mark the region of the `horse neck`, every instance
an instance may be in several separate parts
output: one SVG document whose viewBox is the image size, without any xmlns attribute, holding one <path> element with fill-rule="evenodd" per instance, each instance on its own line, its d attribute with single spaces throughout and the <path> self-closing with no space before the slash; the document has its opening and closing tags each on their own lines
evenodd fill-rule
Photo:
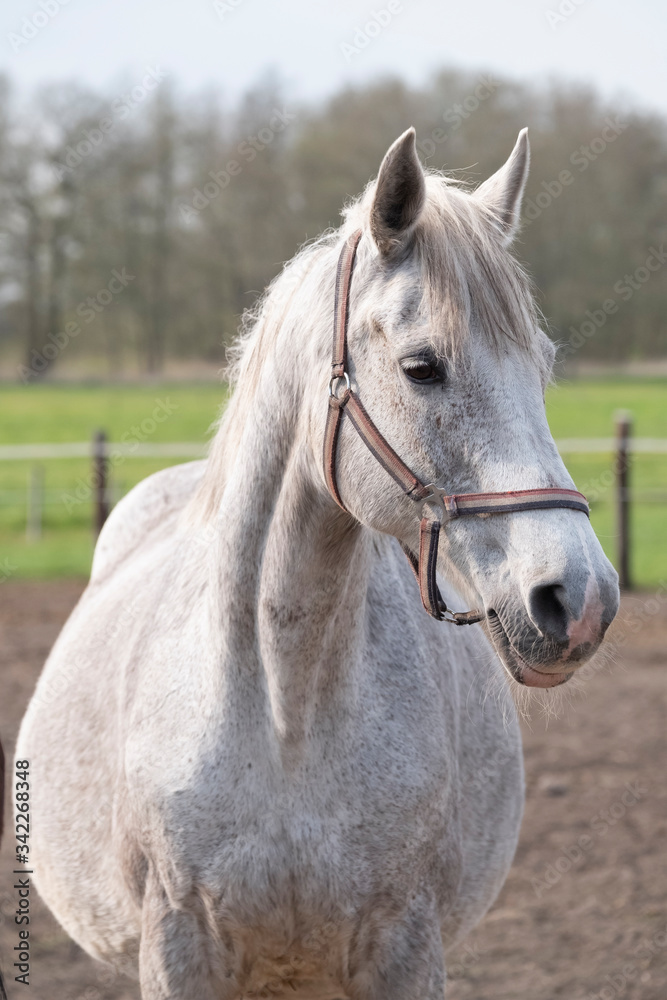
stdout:
<svg viewBox="0 0 667 1000">
<path fill-rule="evenodd" d="M 250 401 L 233 400 L 229 423 L 221 430 L 235 443 L 226 449 L 223 493 L 217 517 L 217 543 L 215 547 L 216 614 L 225 631 L 226 669 L 248 681 L 248 671 L 256 670 L 256 690 L 266 692 L 276 735 L 283 745 L 293 747 L 304 742 L 314 724 L 317 704 L 324 704 L 323 689 L 349 684 L 361 646 L 365 615 L 365 598 L 372 555 L 369 533 L 338 509 L 326 491 L 309 436 L 309 415 L 302 401 L 319 386 L 298 386 L 291 395 L 283 379 L 277 377 L 278 364 L 267 358 Z M 309 364 L 302 357 L 292 370 L 317 370 L 317 363 Z M 326 417 L 325 387 L 322 393 L 322 425 Z"/>
</svg>

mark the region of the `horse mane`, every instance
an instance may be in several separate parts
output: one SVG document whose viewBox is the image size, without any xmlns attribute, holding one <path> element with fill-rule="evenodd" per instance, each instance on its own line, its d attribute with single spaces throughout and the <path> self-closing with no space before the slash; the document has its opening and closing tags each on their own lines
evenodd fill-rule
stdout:
<svg viewBox="0 0 667 1000">
<path fill-rule="evenodd" d="M 535 331 L 542 319 L 536 306 L 529 277 L 503 243 L 498 220 L 491 209 L 455 179 L 431 170 L 425 174 L 426 200 L 408 249 L 423 276 L 422 307 L 429 312 L 433 348 L 441 355 L 455 359 L 473 327 L 480 327 L 496 346 L 506 340 L 531 354 L 542 368 L 546 362 L 536 347 Z M 317 347 L 322 356 L 329 353 L 332 317 L 330 305 L 339 248 L 348 235 L 359 228 L 369 233 L 369 218 L 376 182 L 372 180 L 361 195 L 343 208 L 343 225 L 337 230 L 330 229 L 302 247 L 273 280 L 254 306 L 243 313 L 237 338 L 227 352 L 227 364 L 224 373 L 232 397 L 217 424 L 211 444 L 206 473 L 190 511 L 207 520 L 215 513 L 223 487 L 227 452 L 234 444 L 229 425 L 243 421 L 252 404 L 263 364 L 280 332 L 304 317 L 297 307 L 298 294 L 307 281 L 310 293 L 306 315 L 309 329 L 323 341 Z M 362 240 L 358 252 L 360 272 L 376 251 L 369 237 Z"/>
<path fill-rule="evenodd" d="M 222 374 L 229 388 L 230 398 L 214 427 L 215 433 L 210 444 L 206 472 L 186 514 L 186 520 L 194 524 L 210 521 L 217 511 L 224 486 L 228 455 L 236 449 L 238 436 L 231 429 L 242 427 L 252 407 L 263 366 L 273 344 L 281 336 L 288 340 L 299 322 L 307 322 L 321 342 L 322 354 L 330 348 L 330 339 L 325 338 L 324 329 L 330 332 L 332 320 L 327 297 L 333 290 L 333 277 L 342 231 L 328 230 L 316 239 L 304 245 L 267 287 L 257 303 L 243 312 L 237 338 L 227 349 L 227 364 Z M 305 315 L 298 308 L 298 295 L 306 281 L 313 286 Z M 285 385 L 285 395 L 292 391 L 292 385 Z"/>
</svg>

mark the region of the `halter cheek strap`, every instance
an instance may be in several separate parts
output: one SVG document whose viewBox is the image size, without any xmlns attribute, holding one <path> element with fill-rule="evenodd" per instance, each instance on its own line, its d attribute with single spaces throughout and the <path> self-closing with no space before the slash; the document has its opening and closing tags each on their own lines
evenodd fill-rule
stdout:
<svg viewBox="0 0 667 1000">
<path fill-rule="evenodd" d="M 418 556 L 401 543 L 419 585 L 423 606 L 432 617 L 460 625 L 477 623 L 486 616 L 480 611 L 450 612 L 437 586 L 436 573 L 439 536 L 442 525 L 452 519 L 464 516 L 514 512 L 539 509 L 568 508 L 589 514 L 588 503 L 582 494 L 573 490 L 552 488 L 491 493 L 447 495 L 444 490 L 432 484 L 424 484 L 399 457 L 375 425 L 352 387 L 347 369 L 348 355 L 347 335 L 350 287 L 356 252 L 362 232 L 358 229 L 345 242 L 338 261 L 335 292 L 332 369 L 329 387 L 329 403 L 324 439 L 324 473 L 329 491 L 341 509 L 346 510 L 338 489 L 336 477 L 336 461 L 338 441 L 342 419 L 345 413 L 364 443 L 384 469 L 418 507 L 420 518 L 420 538 Z"/>
</svg>

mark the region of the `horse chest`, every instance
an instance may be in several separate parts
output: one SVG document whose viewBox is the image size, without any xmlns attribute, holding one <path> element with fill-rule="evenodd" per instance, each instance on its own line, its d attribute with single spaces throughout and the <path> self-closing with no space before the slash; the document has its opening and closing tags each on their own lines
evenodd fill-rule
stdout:
<svg viewBox="0 0 667 1000">
<path fill-rule="evenodd" d="M 309 964 L 322 972 L 321 956 L 312 956 L 312 931 L 330 927 L 329 952 L 343 962 L 347 940 L 384 911 L 389 925 L 405 919 L 406 906 L 424 886 L 445 930 L 454 909 L 457 922 L 475 916 L 486 908 L 507 865 L 507 852 L 489 848 L 485 830 L 501 821 L 507 808 L 510 768 L 488 751 L 507 740 L 500 713 L 489 704 L 482 717 L 460 722 L 451 677 L 436 681 L 422 672 L 419 686 L 409 682 L 409 671 L 394 674 L 365 692 L 356 712 L 315 717 L 310 738 L 304 743 L 279 740 L 267 717 L 261 691 L 246 699 L 241 713 L 228 688 L 225 713 L 206 720 L 184 701 L 176 706 L 158 740 L 139 734 L 130 754 L 142 767 L 128 775 L 135 786 L 133 799 L 149 805 L 139 827 L 149 832 L 140 849 L 157 862 L 166 893 L 178 909 L 206 913 L 212 938 L 229 938 L 253 974 L 248 997 L 279 992 L 276 984 L 285 982 L 287 995 L 300 991 L 328 1000 L 327 976 L 315 983 Z M 188 728 L 188 718 L 200 721 L 197 729 Z M 469 859 L 477 841 L 481 856 Z M 468 879 L 475 894 L 460 887 Z"/>
</svg>

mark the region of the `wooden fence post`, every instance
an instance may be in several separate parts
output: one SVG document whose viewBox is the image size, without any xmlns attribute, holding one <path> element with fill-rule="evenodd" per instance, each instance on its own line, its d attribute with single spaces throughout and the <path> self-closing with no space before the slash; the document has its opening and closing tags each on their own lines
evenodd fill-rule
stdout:
<svg viewBox="0 0 667 1000">
<path fill-rule="evenodd" d="M 5 757 L 2 743 L 0 740 L 0 838 L 2 837 L 4 829 L 4 800 L 5 778 Z M 4 988 L 1 969 L 0 971 L 0 985 L 4 991 Z M 2 990 L 0 990 L 0 997 L 2 994 Z"/>
<path fill-rule="evenodd" d="M 632 430 L 632 415 L 625 411 L 619 411 L 616 415 L 616 438 L 617 442 L 616 465 L 617 503 L 618 557 L 619 586 L 624 589 L 631 589 L 630 560 L 630 528 L 629 524 L 630 510 L 630 462 L 629 441 Z"/>
<path fill-rule="evenodd" d="M 93 438 L 93 468 L 94 502 L 93 524 L 94 536 L 98 536 L 109 514 L 108 489 L 107 483 L 108 473 L 107 441 L 105 432 L 101 430 L 96 432 Z"/>
<path fill-rule="evenodd" d="M 42 530 L 42 517 L 44 498 L 44 468 L 40 465 L 33 465 L 30 470 L 28 484 L 27 512 L 26 523 L 26 541 L 31 542 L 37 541 L 41 538 Z"/>
</svg>

